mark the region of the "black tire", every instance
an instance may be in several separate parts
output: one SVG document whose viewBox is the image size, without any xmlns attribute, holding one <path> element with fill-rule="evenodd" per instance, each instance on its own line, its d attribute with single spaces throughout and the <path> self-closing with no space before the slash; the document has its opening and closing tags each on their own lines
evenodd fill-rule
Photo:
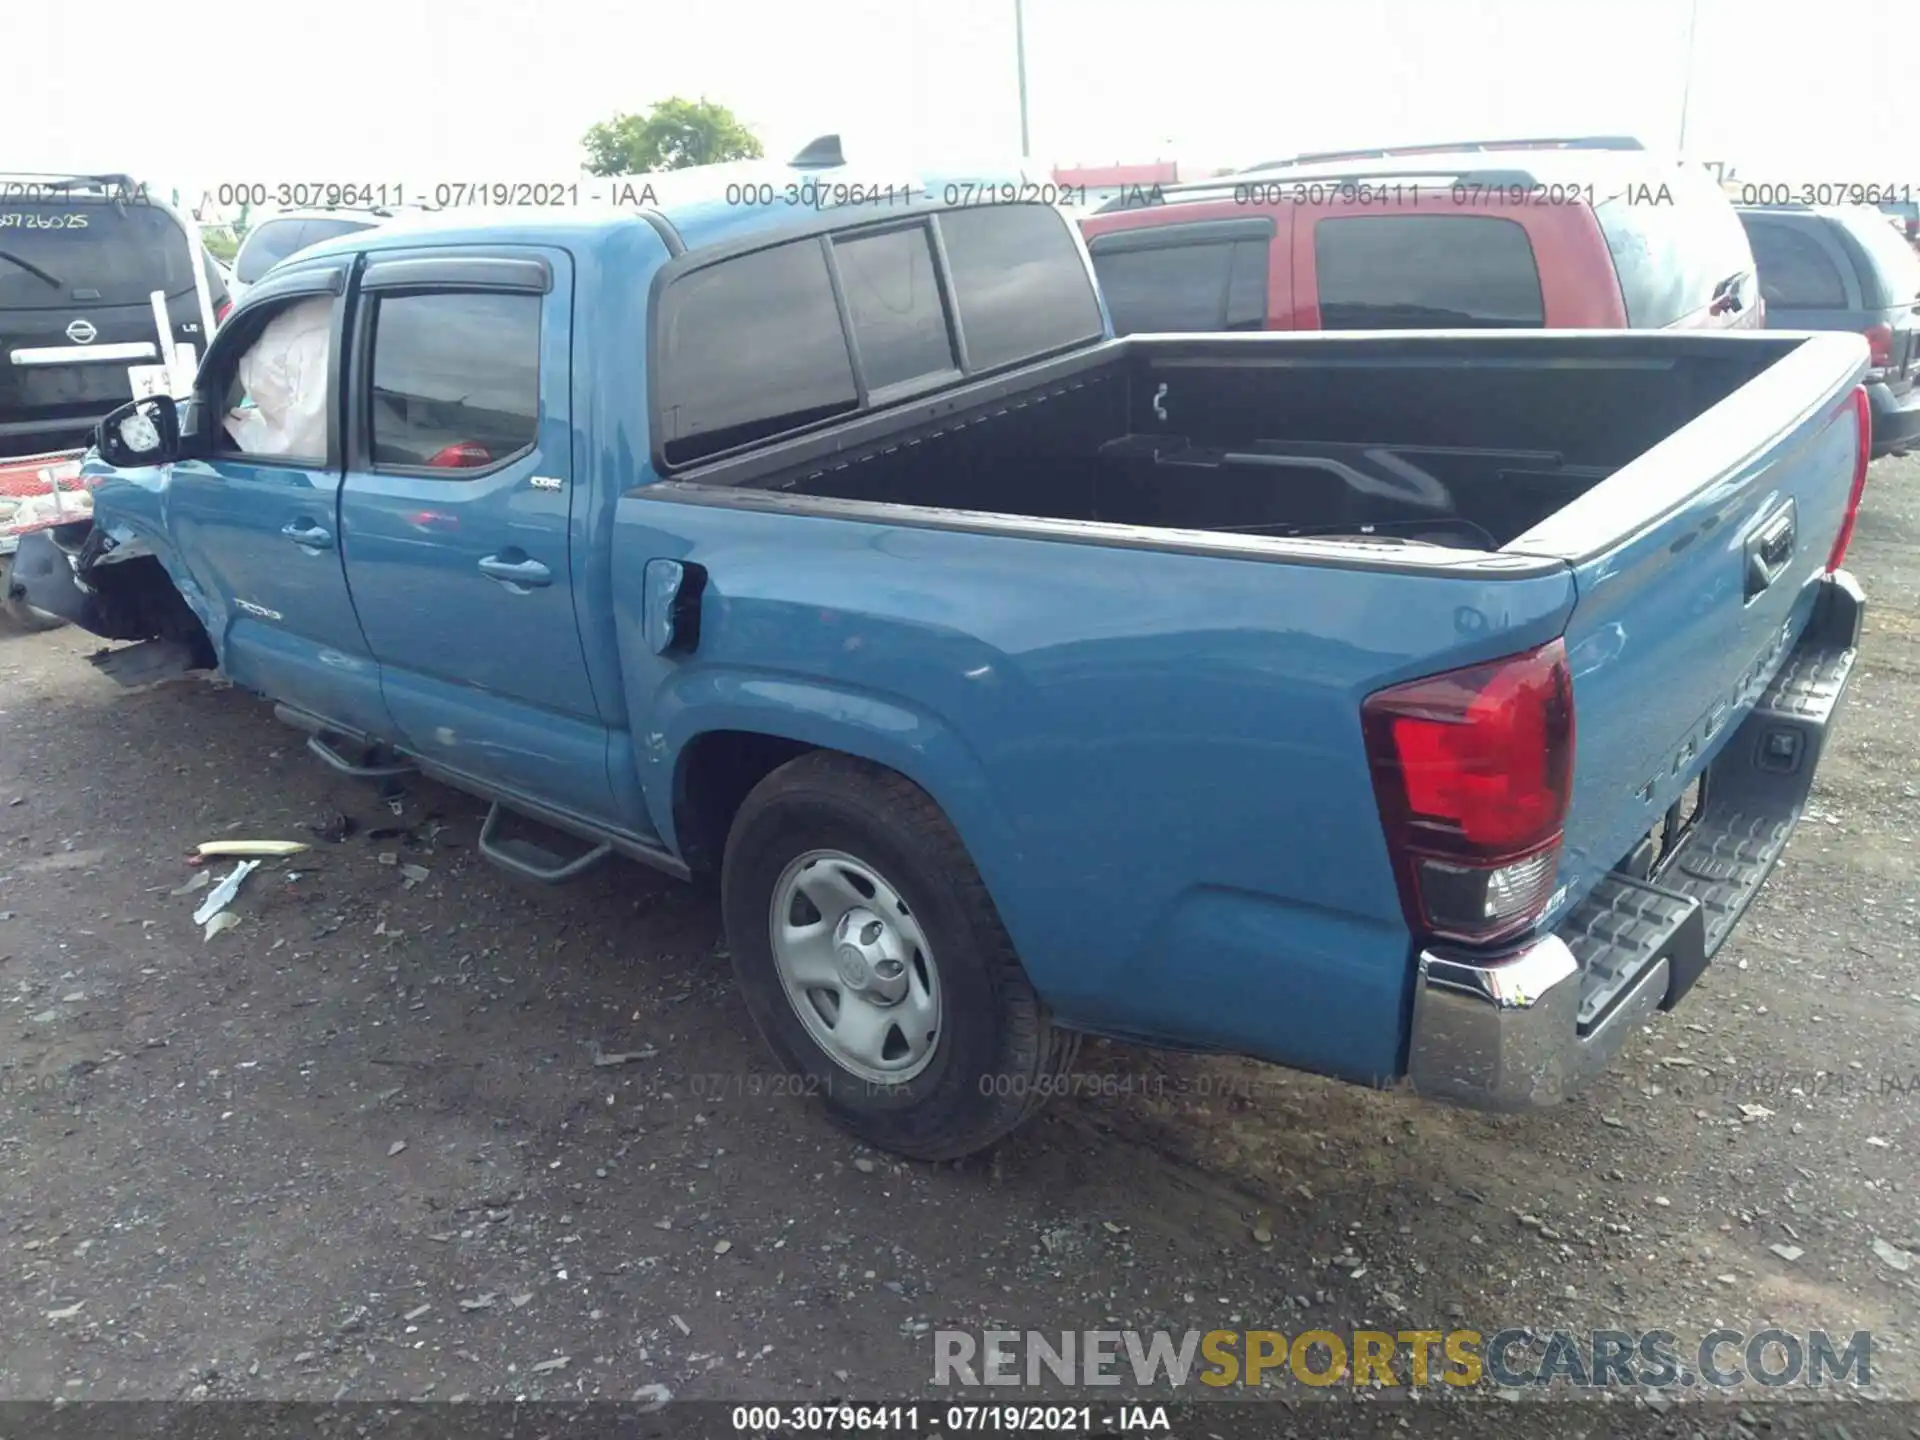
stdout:
<svg viewBox="0 0 1920 1440">
<path fill-rule="evenodd" d="M 789 762 L 765 778 L 745 799 L 728 836 L 721 873 L 722 907 L 732 960 L 748 1007 L 761 1033 L 790 1076 L 790 1089 L 819 1097 L 836 1123 L 877 1148 L 921 1160 L 951 1160 L 986 1149 L 1018 1126 L 1058 1090 L 1078 1051 L 1079 1035 L 1056 1028 L 1025 974 L 976 868 L 943 812 L 924 791 L 900 774 L 835 752 L 815 752 Z M 937 962 L 942 1018 L 928 1068 L 904 1084 L 880 1085 L 843 1068 L 807 1031 L 783 985 L 773 957 L 769 920 L 775 887 L 791 861 L 813 849 L 838 849 L 861 860 L 896 888 L 919 922 Z"/>
<path fill-rule="evenodd" d="M 63 618 L 31 608 L 21 599 L 16 599 L 11 593 L 11 556 L 0 560 L 0 614 L 12 628 L 25 632 L 43 632 L 63 627 L 67 623 Z"/>
</svg>

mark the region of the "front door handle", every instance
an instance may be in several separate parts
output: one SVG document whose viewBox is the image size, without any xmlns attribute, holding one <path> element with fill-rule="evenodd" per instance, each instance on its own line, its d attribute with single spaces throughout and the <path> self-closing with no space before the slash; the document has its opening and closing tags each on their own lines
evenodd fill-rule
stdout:
<svg viewBox="0 0 1920 1440">
<path fill-rule="evenodd" d="M 284 526 L 280 534 L 299 545 L 312 548 L 330 548 L 332 544 L 332 535 L 328 529 L 308 522 L 303 525 L 299 520 Z"/>
<path fill-rule="evenodd" d="M 547 586 L 551 583 L 552 575 L 548 567 L 537 561 L 525 558 L 510 560 L 498 555 L 484 557 L 479 563 L 480 572 L 492 579 L 511 585 L 531 587 Z"/>
</svg>

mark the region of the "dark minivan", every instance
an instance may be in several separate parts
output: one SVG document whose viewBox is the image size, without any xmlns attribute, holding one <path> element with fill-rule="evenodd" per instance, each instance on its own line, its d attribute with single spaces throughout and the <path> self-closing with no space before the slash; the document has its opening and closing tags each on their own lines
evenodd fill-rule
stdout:
<svg viewBox="0 0 1920 1440">
<path fill-rule="evenodd" d="M 139 393 L 148 393 L 167 362 L 151 295 L 164 293 L 169 346 L 190 346 L 194 357 L 201 354 L 229 303 L 226 287 L 191 223 L 129 176 L 0 175 L 0 456 L 30 455 L 81 446 L 100 417 Z"/>
<path fill-rule="evenodd" d="M 1915 386 L 1916 369 L 1920 367 L 1920 258 L 1881 212 L 1872 208 L 1742 207 L 1739 211 L 1756 260 L 1767 327 L 1791 330 L 1848 330 L 1863 334 L 1869 343 L 1872 367 L 1865 381 L 1872 410 L 1872 453 L 1875 458 L 1920 446 L 1920 389 Z"/>
</svg>

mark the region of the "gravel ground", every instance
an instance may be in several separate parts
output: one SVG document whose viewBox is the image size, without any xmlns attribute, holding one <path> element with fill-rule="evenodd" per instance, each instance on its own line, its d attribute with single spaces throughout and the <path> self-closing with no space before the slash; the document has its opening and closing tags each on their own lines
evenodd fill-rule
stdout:
<svg viewBox="0 0 1920 1440">
<path fill-rule="evenodd" d="M 1549 1328 L 1871 1330 L 1874 1393 L 1920 1400 L 1920 1218 L 1912 1160 L 1920 1143 L 1920 891 L 1912 862 L 1920 780 L 1920 460 L 1877 464 L 1852 557 L 1873 602 L 1863 668 L 1808 819 L 1758 905 L 1680 1011 L 1658 1018 L 1590 1094 L 1550 1114 L 1490 1119 L 1237 1062 L 1090 1045 L 1080 1089 L 988 1158 L 930 1168 L 863 1151 L 780 1085 L 733 989 L 709 897 L 621 864 L 554 893 L 518 884 L 476 858 L 477 803 L 424 783 L 391 800 L 327 773 L 254 697 L 201 679 L 127 693 L 89 667 L 90 636 L 0 632 L 0 1328 L 0 1398 L 623 1399 L 656 1385 L 683 1399 L 878 1399 L 930 1393 L 933 1328 Z M 241 923 L 204 941 L 184 855 L 217 838 L 309 839 L 311 852 L 262 864 L 232 908 Z M 1458 1433 L 1542 1433 L 1542 1414 L 1452 1393 L 1420 1409 Z M 1913 1433 L 1914 1411 L 1867 1403 L 1848 1409 L 1846 1434 Z M 1307 1410 L 1295 1385 L 1288 1424 L 1327 1434 L 1365 1405 Z M 1717 1425 L 1795 1431 L 1801 1421 L 1779 1407 Z"/>
</svg>

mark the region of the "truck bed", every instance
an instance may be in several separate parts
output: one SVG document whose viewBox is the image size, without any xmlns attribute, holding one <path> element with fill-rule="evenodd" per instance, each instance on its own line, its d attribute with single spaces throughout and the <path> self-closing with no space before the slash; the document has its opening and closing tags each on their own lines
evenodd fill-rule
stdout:
<svg viewBox="0 0 1920 1440">
<path fill-rule="evenodd" d="M 1000 382 L 952 397 L 903 426 L 899 415 L 878 435 L 839 432 L 824 451 L 817 441 L 700 480 L 812 497 L 1103 524 L 1294 538 L 1352 538 L 1492 551 L 1536 527 L 1774 364 L 1793 344 L 1764 338 L 1740 349 L 1620 345 L 1481 347 L 1469 356 L 1372 337 L 1316 337 L 1286 348 L 1241 346 L 1234 337 L 1140 337 L 1025 374 L 1018 389 Z"/>
</svg>

